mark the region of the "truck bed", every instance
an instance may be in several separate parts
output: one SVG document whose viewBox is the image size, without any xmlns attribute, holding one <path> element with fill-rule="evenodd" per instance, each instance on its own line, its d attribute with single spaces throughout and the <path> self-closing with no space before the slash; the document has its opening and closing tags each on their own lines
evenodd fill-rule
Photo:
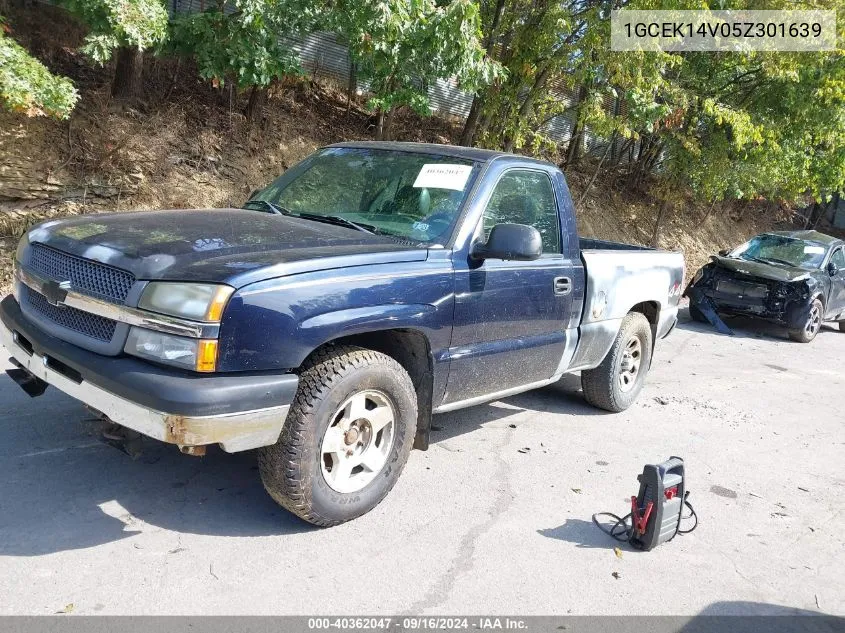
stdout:
<svg viewBox="0 0 845 633">
<path fill-rule="evenodd" d="M 581 250 L 616 250 L 653 251 L 658 249 L 648 247 L 625 243 L 581 237 L 579 240 Z"/>
</svg>

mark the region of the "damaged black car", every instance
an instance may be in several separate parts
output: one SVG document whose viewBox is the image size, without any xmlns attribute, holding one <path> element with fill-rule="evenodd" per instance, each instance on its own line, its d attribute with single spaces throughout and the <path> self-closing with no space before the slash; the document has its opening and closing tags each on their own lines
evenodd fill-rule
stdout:
<svg viewBox="0 0 845 633">
<path fill-rule="evenodd" d="M 722 251 L 696 273 L 684 294 L 690 299 L 690 315 L 695 321 L 710 322 L 721 329 L 726 328 L 717 314 L 750 316 L 773 322 L 786 327 L 792 340 L 808 343 L 818 334 L 824 321 L 838 321 L 840 330 L 845 332 L 845 242 L 817 231 L 764 232 L 730 251 Z"/>
</svg>

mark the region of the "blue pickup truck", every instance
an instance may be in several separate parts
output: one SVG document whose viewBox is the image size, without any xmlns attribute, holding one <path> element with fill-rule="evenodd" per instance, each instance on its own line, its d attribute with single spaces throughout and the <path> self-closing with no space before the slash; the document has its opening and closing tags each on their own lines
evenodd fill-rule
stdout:
<svg viewBox="0 0 845 633">
<path fill-rule="evenodd" d="M 201 456 L 212 443 L 229 452 L 257 449 L 261 477 L 268 493 L 284 507 L 314 525 L 329 526 L 358 517 L 378 504 L 395 484 L 413 448 L 427 449 L 433 414 L 463 408 L 553 383 L 566 373 L 580 371 L 585 400 L 608 411 L 620 411 L 635 402 L 650 366 L 655 342 L 675 326 L 685 267 L 682 254 L 578 238 L 572 201 L 563 175 L 553 164 L 493 151 L 435 145 L 394 143 L 348 143 L 323 148 L 250 197 L 242 209 L 180 210 L 96 215 L 45 222 L 27 232 L 16 251 L 14 292 L 0 303 L 0 340 L 15 367 L 8 373 L 33 397 L 53 385 L 121 426 Z"/>
</svg>

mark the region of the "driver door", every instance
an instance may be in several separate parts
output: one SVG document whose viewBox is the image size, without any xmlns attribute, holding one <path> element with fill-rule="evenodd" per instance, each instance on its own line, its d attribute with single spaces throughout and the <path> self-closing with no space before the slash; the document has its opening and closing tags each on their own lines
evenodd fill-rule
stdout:
<svg viewBox="0 0 845 633">
<path fill-rule="evenodd" d="M 499 179 L 485 207 L 475 238 L 485 241 L 492 226 L 501 223 L 526 224 L 537 228 L 543 240 L 543 254 L 535 261 L 512 261 L 496 259 L 474 260 L 461 253 L 455 260 L 455 312 L 448 381 L 444 404 L 476 398 L 547 379 L 554 375 L 563 356 L 567 337 L 565 321 L 568 317 L 572 300 L 573 266 L 564 253 L 558 204 L 549 174 L 545 170 L 519 168 L 506 170 Z"/>
</svg>

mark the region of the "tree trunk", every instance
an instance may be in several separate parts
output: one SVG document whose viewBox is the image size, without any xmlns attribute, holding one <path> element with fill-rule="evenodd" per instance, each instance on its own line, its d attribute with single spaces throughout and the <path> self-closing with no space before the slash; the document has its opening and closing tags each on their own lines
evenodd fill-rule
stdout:
<svg viewBox="0 0 845 633">
<path fill-rule="evenodd" d="M 476 94 L 473 99 L 472 105 L 460 137 L 459 144 L 465 146 L 471 146 L 474 144 L 482 107 L 483 94 Z M 485 36 L 483 45 L 488 57 L 492 55 L 496 41 L 496 34 L 498 30 L 505 7 L 505 0 L 497 0 L 489 30 Z"/>
<path fill-rule="evenodd" d="M 392 106 L 385 114 L 381 140 L 388 141 L 392 140 L 392 126 L 394 118 L 396 111 L 396 107 Z"/>
<path fill-rule="evenodd" d="M 564 161 L 564 168 L 570 168 L 576 166 L 580 159 L 582 140 L 582 132 L 580 124 L 576 121 L 572 131 Z"/>
<path fill-rule="evenodd" d="M 347 99 L 346 116 L 348 117 L 350 111 L 352 99 L 357 87 L 357 65 L 354 61 L 350 61 L 348 84 L 347 85 Z"/>
<path fill-rule="evenodd" d="M 566 168 L 576 167 L 580 159 L 583 133 L 583 127 L 581 124 L 581 112 L 582 104 L 586 101 L 588 94 L 588 90 L 587 86 L 582 85 L 579 89 L 575 111 L 575 121 L 566 154 L 564 165 Z"/>
<path fill-rule="evenodd" d="M 602 166 L 609 153 L 612 143 L 606 146 L 605 151 L 598 164 L 593 175 L 584 190 L 576 206 L 576 210 L 582 206 L 587 196 L 590 189 L 599 175 Z"/>
<path fill-rule="evenodd" d="M 118 50 L 115 71 L 112 83 L 111 94 L 113 98 L 129 102 L 135 102 L 143 96 L 143 51 L 136 47 L 123 47 Z"/>
<path fill-rule="evenodd" d="M 463 146 L 472 146 L 474 143 L 482 108 L 480 95 L 476 95 L 473 99 L 472 104 L 459 141 L 459 144 Z"/>
<path fill-rule="evenodd" d="M 653 234 L 651 240 L 650 247 L 657 247 L 658 245 L 659 235 L 664 216 L 669 205 L 669 203 L 664 201 L 661 205 L 659 212 L 654 225 Z"/>
<path fill-rule="evenodd" d="M 379 141 L 384 140 L 385 114 L 384 110 L 380 108 L 377 114 L 377 118 L 375 136 L 375 140 Z"/>
<path fill-rule="evenodd" d="M 700 223 L 702 225 L 708 220 L 712 213 L 715 208 L 717 201 L 715 198 L 712 202 L 712 203 L 706 212 Z"/>
<path fill-rule="evenodd" d="M 251 125 L 262 112 L 267 99 L 267 87 L 252 86 L 248 102 L 244 113 L 247 120 Z"/>
<path fill-rule="evenodd" d="M 547 63 L 543 69 L 538 73 L 533 84 L 525 96 L 520 106 L 517 116 L 518 120 L 524 120 L 532 115 L 533 111 L 533 104 L 536 97 L 544 88 L 550 74 L 551 67 L 551 63 Z M 509 152 L 513 151 L 515 142 L 513 136 L 508 136 L 505 141 L 504 146 L 504 151 Z"/>
</svg>

